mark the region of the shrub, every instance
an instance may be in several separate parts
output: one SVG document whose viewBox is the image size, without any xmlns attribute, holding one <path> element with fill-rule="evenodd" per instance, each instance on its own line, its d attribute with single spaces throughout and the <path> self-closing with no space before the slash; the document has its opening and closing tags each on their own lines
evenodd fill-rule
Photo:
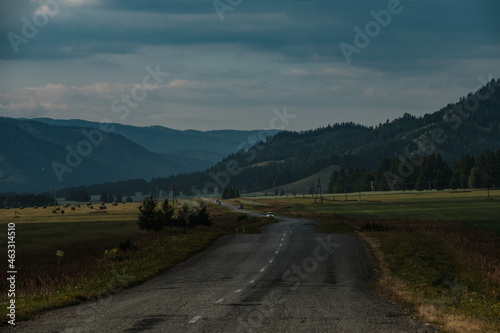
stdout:
<svg viewBox="0 0 500 333">
<path fill-rule="evenodd" d="M 120 250 L 124 252 L 127 251 L 136 251 L 138 247 L 133 244 L 131 239 L 130 238 L 125 241 L 121 242 L 119 246 Z"/>
</svg>

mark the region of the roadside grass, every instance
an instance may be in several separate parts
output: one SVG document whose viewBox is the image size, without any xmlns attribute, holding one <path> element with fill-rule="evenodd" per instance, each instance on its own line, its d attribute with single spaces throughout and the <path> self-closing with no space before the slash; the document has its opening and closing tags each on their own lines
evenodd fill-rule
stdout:
<svg viewBox="0 0 500 333">
<path fill-rule="evenodd" d="M 0 210 L 0 227 L 7 229 L 7 223 L 16 222 L 16 269 L 18 273 L 16 277 L 16 320 L 27 319 L 42 311 L 79 303 L 83 301 L 103 299 L 122 290 L 146 281 L 206 248 L 215 240 L 223 235 L 236 233 L 236 229 L 245 227 L 245 233 L 258 233 L 258 227 L 271 221 L 264 219 L 248 217 L 244 219 L 238 218 L 239 214 L 224 211 L 213 205 L 206 206 L 213 221 L 213 227 L 188 228 L 186 234 L 178 227 L 150 235 L 146 232 L 139 230 L 136 222 L 138 213 L 137 204 L 131 204 L 115 207 L 108 207 L 107 213 L 91 213 L 85 206 L 78 211 L 66 211 L 64 215 L 52 213 L 51 209 L 44 210 L 27 208 L 21 211 L 21 217 L 14 219 L 12 210 Z M 9 300 L 6 293 L 2 293 L 0 300 L 0 324 L 5 324 L 8 320 L 6 308 Z M 5 291 L 9 289 L 4 270 L 1 274 L 0 289 Z M 7 262 L 7 253 L 6 244 L 2 241 L 0 245 L 2 261 Z M 65 252 L 60 264 L 55 253 L 60 250 Z M 192 206 L 200 204 L 193 201 Z"/>
<path fill-rule="evenodd" d="M 304 198 L 282 197 L 275 199 L 262 197 L 254 200 L 269 205 L 268 209 L 280 214 L 302 214 L 306 213 L 319 214 L 338 214 L 346 217 L 372 219 L 391 219 L 433 221 L 439 222 L 448 221 L 460 222 L 461 224 L 490 229 L 500 234 L 500 190 L 490 191 L 490 199 L 488 200 L 486 191 L 434 191 L 430 192 L 426 191 L 420 192 L 415 191 L 395 194 L 386 193 L 377 195 L 373 202 L 370 194 L 362 194 L 360 202 L 358 194 L 350 194 L 347 202 L 344 196 L 337 195 L 334 202 L 332 195 L 324 196 L 324 204 L 314 203 L 314 198 L 308 197 Z"/>
<path fill-rule="evenodd" d="M 379 279 L 376 289 L 380 294 L 401 304 L 422 320 L 442 327 L 444 331 L 455 332 L 498 332 L 500 328 L 500 288 L 499 273 L 500 261 L 497 245 L 500 240 L 495 234 L 474 235 L 475 240 L 470 242 L 467 230 L 461 230 L 459 226 L 453 226 L 455 230 L 451 232 L 440 230 L 433 227 L 423 228 L 417 231 L 399 230 L 395 225 L 392 231 L 361 232 L 360 236 L 369 246 L 378 261 Z"/>
<path fill-rule="evenodd" d="M 368 245 L 375 260 L 375 265 L 379 278 L 374 288 L 377 293 L 398 303 L 419 319 L 439 326 L 445 332 L 500 332 L 500 219 L 500 191 L 492 191 L 490 200 L 486 199 L 486 191 L 471 192 L 426 192 L 378 196 L 380 201 L 339 201 L 327 200 L 322 204 L 315 204 L 312 198 L 298 198 L 278 199 L 278 204 L 269 199 L 258 199 L 269 204 L 279 214 L 319 219 L 319 226 L 331 233 L 341 233 L 359 231 L 358 235 Z"/>
</svg>

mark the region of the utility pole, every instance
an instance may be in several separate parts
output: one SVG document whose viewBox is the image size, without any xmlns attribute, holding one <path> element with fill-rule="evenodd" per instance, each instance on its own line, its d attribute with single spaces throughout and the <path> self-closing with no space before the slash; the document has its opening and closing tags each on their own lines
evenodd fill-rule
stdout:
<svg viewBox="0 0 500 333">
<path fill-rule="evenodd" d="M 347 194 L 347 186 L 346 181 L 344 181 L 345 195 L 345 201 L 348 201 Z"/>
<path fill-rule="evenodd" d="M 321 203 L 323 203 L 322 192 L 321 179 L 318 179 L 317 189 L 316 192 L 315 203 L 317 202 L 318 196 L 318 192 L 319 194 Z"/>
<path fill-rule="evenodd" d="M 372 201 L 374 201 L 374 196 L 376 196 L 376 191 L 374 185 L 374 181 L 371 181 L 370 184 L 371 187 Z"/>
<path fill-rule="evenodd" d="M 177 200 L 176 193 L 175 183 L 174 185 L 173 183 L 173 199 L 172 197 L 173 206 L 175 209 L 175 204 Z"/>
<path fill-rule="evenodd" d="M 277 204 L 276 189 L 276 182 L 274 179 L 273 184 L 274 190 L 275 204 Z"/>
</svg>

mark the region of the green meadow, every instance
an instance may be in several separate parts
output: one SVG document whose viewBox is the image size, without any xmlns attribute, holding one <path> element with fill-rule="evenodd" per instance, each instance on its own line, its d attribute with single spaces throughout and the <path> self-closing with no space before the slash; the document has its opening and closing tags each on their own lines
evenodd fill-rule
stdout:
<svg viewBox="0 0 500 333">
<path fill-rule="evenodd" d="M 411 220 L 424 221 L 452 221 L 467 225 L 489 229 L 500 233 L 500 190 L 490 191 L 490 200 L 487 199 L 487 191 L 456 191 L 410 192 L 393 194 L 385 192 L 374 195 L 372 201 L 372 195 L 368 193 L 350 193 L 347 197 L 343 194 L 336 194 L 334 199 L 332 194 L 324 195 L 322 204 L 310 195 L 305 197 L 300 196 L 294 197 L 266 197 L 239 199 L 248 208 L 259 210 L 273 210 L 277 213 L 290 214 L 337 214 L 351 218 L 374 219 L 397 219 L 407 221 Z"/>
</svg>

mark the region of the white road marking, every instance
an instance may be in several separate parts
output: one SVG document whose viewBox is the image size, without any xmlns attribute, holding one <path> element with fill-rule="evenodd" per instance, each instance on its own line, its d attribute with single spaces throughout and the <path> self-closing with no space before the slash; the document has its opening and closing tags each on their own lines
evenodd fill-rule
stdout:
<svg viewBox="0 0 500 333">
<path fill-rule="evenodd" d="M 279 253 L 279 250 L 278 250 L 274 253 L 277 254 Z"/>
<path fill-rule="evenodd" d="M 269 261 L 270 265 L 272 262 L 273 264 L 274 258 Z"/>
<path fill-rule="evenodd" d="M 261 269 L 260 272 L 264 272 L 266 268 L 265 267 Z"/>
<path fill-rule="evenodd" d="M 289 229 L 290 234 L 292 234 L 292 231 L 289 225 L 287 225 L 288 231 Z"/>
<path fill-rule="evenodd" d="M 241 293 L 242 291 L 242 289 L 239 289 L 234 292 L 236 293 Z"/>
<path fill-rule="evenodd" d="M 249 282 L 251 283 L 249 284 L 254 284 L 255 282 L 255 280 L 253 280 Z"/>
<path fill-rule="evenodd" d="M 224 298 L 222 298 L 218 300 L 217 299 L 216 304 L 219 304 L 223 302 L 224 300 Z"/>
<path fill-rule="evenodd" d="M 284 240 L 284 238 L 282 238 L 281 241 L 282 243 Z"/>
<path fill-rule="evenodd" d="M 197 316 L 195 317 L 189 321 L 189 324 L 194 324 L 202 318 L 201 316 Z"/>
<path fill-rule="evenodd" d="M 282 245 L 280 242 L 279 247 L 282 247 L 283 244 Z"/>
</svg>

